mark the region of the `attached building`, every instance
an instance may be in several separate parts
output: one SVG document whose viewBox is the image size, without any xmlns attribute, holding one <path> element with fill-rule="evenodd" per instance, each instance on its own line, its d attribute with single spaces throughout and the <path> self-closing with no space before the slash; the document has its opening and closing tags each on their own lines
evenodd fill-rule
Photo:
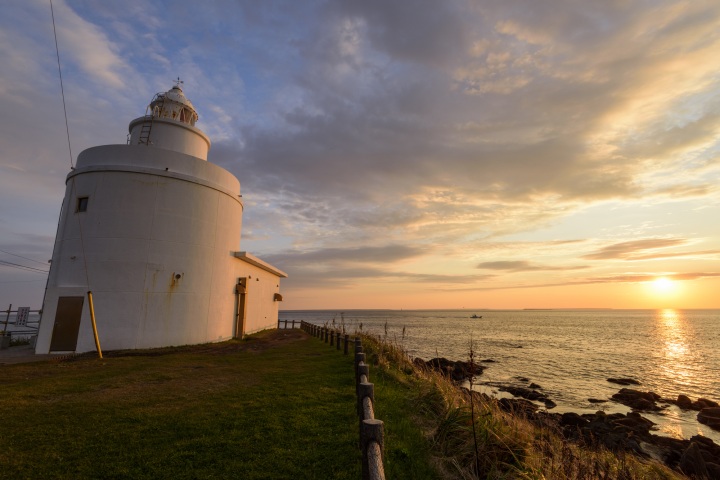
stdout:
<svg viewBox="0 0 720 480">
<path fill-rule="evenodd" d="M 103 350 L 147 348 L 221 341 L 277 326 L 280 280 L 287 274 L 246 252 L 239 252 L 243 207 L 239 180 L 226 170 L 207 161 L 210 139 L 194 125 L 199 117 L 179 86 L 155 96 L 145 115 L 130 122 L 128 144 L 100 146 L 88 149 L 79 154 L 75 168 L 68 174 L 36 345 L 36 353 L 95 351 L 87 293 L 91 290 L 100 343 Z"/>
</svg>

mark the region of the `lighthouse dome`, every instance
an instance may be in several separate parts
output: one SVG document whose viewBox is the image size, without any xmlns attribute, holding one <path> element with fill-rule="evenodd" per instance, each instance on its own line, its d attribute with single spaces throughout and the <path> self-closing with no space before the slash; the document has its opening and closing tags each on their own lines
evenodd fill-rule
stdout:
<svg viewBox="0 0 720 480">
<path fill-rule="evenodd" d="M 178 79 L 178 85 L 173 86 L 170 90 L 156 94 L 148 106 L 145 116 L 132 120 L 129 125 L 129 134 L 128 144 L 135 145 L 144 145 L 176 151 L 207 160 L 207 154 L 210 147 L 210 140 L 204 133 L 195 126 L 199 117 L 194 107 L 179 85 L 180 81 Z"/>
<path fill-rule="evenodd" d="M 157 94 L 151 103 L 149 107 L 152 112 L 152 116 L 158 118 L 171 119 L 193 126 L 199 119 L 198 115 L 189 99 L 184 94 L 181 88 L 176 85 L 166 92 Z"/>
</svg>

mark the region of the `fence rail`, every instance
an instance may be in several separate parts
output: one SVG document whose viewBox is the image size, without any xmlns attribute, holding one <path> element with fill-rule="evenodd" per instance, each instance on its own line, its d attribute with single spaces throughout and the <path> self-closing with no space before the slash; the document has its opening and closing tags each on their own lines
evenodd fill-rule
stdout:
<svg viewBox="0 0 720 480">
<path fill-rule="evenodd" d="M 290 328 L 293 329 L 295 328 L 296 320 L 288 321 L 290 320 L 278 320 L 278 329 L 286 329 Z M 300 321 L 297 321 L 298 325 L 300 325 Z M 288 326 L 289 322 L 291 322 L 290 326 Z"/>
<path fill-rule="evenodd" d="M 356 407 L 359 420 L 359 444 L 362 454 L 362 480 L 385 480 L 384 465 L 384 424 L 381 420 L 375 419 L 374 406 L 374 385 L 369 382 L 369 367 L 365 362 L 365 355 L 360 337 L 356 337 L 351 341 L 349 335 L 327 327 L 301 321 L 300 328 L 340 351 L 341 345 L 345 355 L 349 354 L 349 344 L 353 343 L 355 356 L 354 363 L 357 403 Z M 280 328 L 280 322 L 284 322 L 287 329 L 288 320 L 279 321 L 278 328 Z"/>
</svg>

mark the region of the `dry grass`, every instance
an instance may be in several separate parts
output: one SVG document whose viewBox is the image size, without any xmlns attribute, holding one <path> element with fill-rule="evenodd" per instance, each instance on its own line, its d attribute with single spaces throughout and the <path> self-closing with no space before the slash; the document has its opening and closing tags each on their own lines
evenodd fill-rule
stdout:
<svg viewBox="0 0 720 480">
<path fill-rule="evenodd" d="M 629 453 L 616 454 L 603 448 L 595 448 L 566 441 L 552 424 L 539 426 L 529 421 L 520 413 L 508 413 L 499 408 L 496 401 L 476 393 L 472 395 L 473 409 L 469 392 L 459 387 L 448 378 L 437 372 L 413 363 L 398 342 L 388 342 L 386 337 L 363 335 L 363 343 L 368 362 L 395 376 L 398 381 L 413 383 L 415 419 L 422 427 L 431 445 L 435 464 L 443 479 L 481 479 L 624 480 L 657 479 L 681 479 L 685 477 L 656 462 L 644 460 Z"/>
</svg>

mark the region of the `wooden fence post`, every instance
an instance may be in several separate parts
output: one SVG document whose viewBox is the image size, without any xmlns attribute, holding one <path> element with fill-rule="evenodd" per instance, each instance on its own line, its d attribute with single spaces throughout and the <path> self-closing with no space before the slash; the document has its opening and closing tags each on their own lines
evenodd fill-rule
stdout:
<svg viewBox="0 0 720 480">
<path fill-rule="evenodd" d="M 363 480 L 384 479 L 383 455 L 384 447 L 384 425 L 381 420 L 371 419 L 362 420 L 361 428 L 362 462 L 362 476 Z"/>
<path fill-rule="evenodd" d="M 358 371 L 358 369 L 359 365 L 364 363 L 365 358 L 365 354 L 363 353 L 356 353 L 354 363 L 355 379 L 356 387 L 359 382 L 359 378 L 360 378 Z"/>
<path fill-rule="evenodd" d="M 359 418 L 361 422 L 366 418 L 364 414 L 364 400 L 366 397 L 370 399 L 372 405 L 374 403 L 374 384 L 367 382 L 362 382 L 358 384 L 357 393 L 357 409 Z"/>
<path fill-rule="evenodd" d="M 340 350 L 341 346 L 341 335 L 340 331 L 337 331 L 336 334 L 336 350 Z"/>
<path fill-rule="evenodd" d="M 344 336 L 344 354 L 347 355 L 348 355 L 348 350 L 349 336 L 350 335 L 346 334 Z"/>
</svg>

